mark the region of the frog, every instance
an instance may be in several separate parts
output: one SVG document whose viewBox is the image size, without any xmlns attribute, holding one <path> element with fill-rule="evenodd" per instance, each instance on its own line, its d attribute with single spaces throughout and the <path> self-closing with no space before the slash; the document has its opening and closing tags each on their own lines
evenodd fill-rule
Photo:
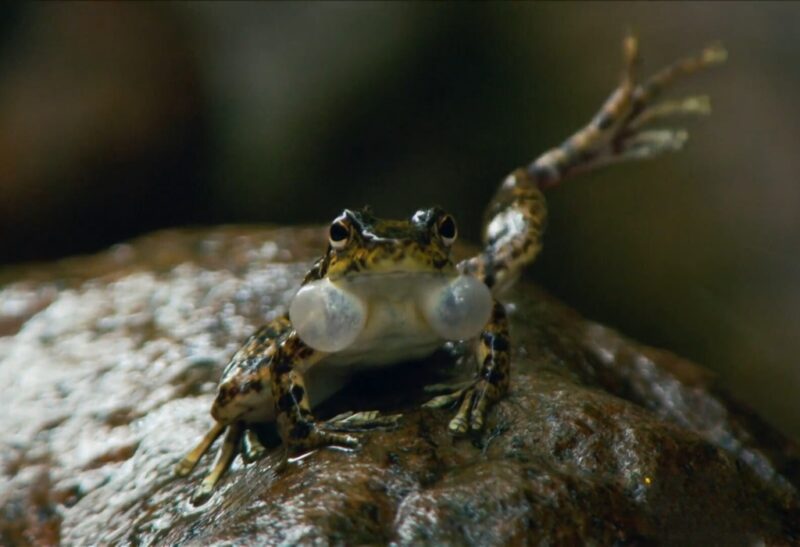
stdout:
<svg viewBox="0 0 800 547">
<path fill-rule="evenodd" d="M 476 255 L 456 262 L 451 253 L 459 231 L 454 216 L 439 207 L 421 209 L 406 219 L 394 220 L 377 217 L 370 208 L 344 210 L 328 225 L 326 251 L 309 269 L 285 313 L 253 332 L 224 368 L 211 409 L 214 425 L 175 467 L 177 476 L 189 475 L 206 452 L 224 434 L 215 462 L 191 498 L 196 505 L 208 499 L 238 453 L 247 464 L 262 457 L 266 451 L 256 431 L 259 424 L 275 425 L 288 460 L 328 446 L 354 450 L 361 445 L 354 433 L 374 427 L 394 427 L 402 416 L 370 412 L 347 413 L 323 422 L 315 418 L 312 407 L 341 389 L 353 372 L 427 357 L 447 343 L 464 343 L 475 357 L 475 377 L 461 384 L 433 386 L 439 393 L 424 405 L 432 409 L 455 408 L 447 428 L 454 437 L 482 434 L 490 409 L 510 393 L 512 350 L 508 313 L 500 298 L 539 253 L 548 214 L 544 192 L 577 175 L 612 163 L 653 158 L 682 148 L 688 136 L 684 129 L 652 129 L 650 123 L 682 115 L 708 114 L 711 105 L 707 96 L 693 96 L 680 100 L 661 100 L 662 93 L 679 79 L 726 60 L 726 50 L 717 43 L 669 65 L 638 84 L 638 39 L 630 34 L 623 41 L 624 68 L 620 82 L 591 121 L 560 144 L 505 177 L 487 209 L 482 248 Z M 312 403 L 306 379 L 316 376 L 316 400 Z"/>
</svg>

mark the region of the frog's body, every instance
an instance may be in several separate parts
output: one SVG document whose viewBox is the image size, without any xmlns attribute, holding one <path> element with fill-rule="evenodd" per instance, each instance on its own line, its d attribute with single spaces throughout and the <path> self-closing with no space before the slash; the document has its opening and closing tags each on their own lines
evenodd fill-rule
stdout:
<svg viewBox="0 0 800 547">
<path fill-rule="evenodd" d="M 366 312 L 362 327 L 351 343 L 339 351 L 318 351 L 319 359 L 297 368 L 304 375 L 310 399 L 315 405 L 337 390 L 353 371 L 426 357 L 448 340 L 433 330 L 422 308 L 427 298 L 461 276 L 448 256 L 447 245 L 437 235 L 437 221 L 453 222 L 451 217 L 437 208 L 419 212 L 408 221 L 387 221 L 373 217 L 369 211 L 346 211 L 334 222 L 348 230 L 349 244 L 337 250 L 331 247 L 306 276 L 301 288 L 313 288 L 319 281 L 328 284 L 363 303 Z M 272 352 L 296 329 L 288 313 L 257 331 L 230 362 L 223 373 L 217 397 L 211 412 L 218 420 L 237 419 L 247 422 L 261 422 L 272 418 L 271 371 L 263 356 Z M 487 302 L 473 334 L 484 325 L 488 318 L 490 297 L 487 289 L 485 297 Z M 343 305 L 332 311 L 341 316 Z M 293 309 L 295 318 L 301 313 Z M 322 345 L 329 340 L 323 336 Z"/>
<path fill-rule="evenodd" d="M 195 500 L 205 500 L 240 448 L 245 459 L 255 459 L 263 450 L 251 428 L 252 424 L 275 421 L 290 454 L 330 445 L 356 447 L 356 439 L 314 419 L 310 408 L 341 388 L 353 371 L 427 356 L 448 341 L 474 340 L 478 371 L 473 381 L 429 402 L 434 408 L 458 403 L 458 410 L 448 427 L 454 435 L 481 431 L 489 406 L 503 397 L 509 388 L 510 346 L 505 309 L 493 296 L 509 285 L 538 253 L 547 211 L 542 190 L 557 184 L 574 173 L 615 161 L 645 158 L 680 148 L 686 137 L 682 130 L 642 130 L 647 122 L 673 114 L 706 112 L 708 103 L 703 97 L 652 105 L 655 98 L 674 79 L 725 59 L 722 48 L 708 48 L 700 56 L 679 61 L 638 86 L 634 83 L 635 40 L 629 37 L 625 43 L 627 66 L 622 82 L 590 124 L 563 143 L 507 177 L 489 208 L 484 250 L 478 255 L 454 265 L 449 252 L 457 233 L 454 218 L 438 208 L 419 211 L 406 221 L 377 219 L 369 210 L 343 212 L 330 226 L 328 249 L 307 274 L 287 314 L 258 329 L 225 367 L 211 412 L 216 422 L 200 443 L 178 464 L 177 473 L 188 474 L 217 438 L 228 430 L 216 464 L 199 488 Z M 386 424 L 393 419 L 366 412 L 359 424 Z"/>
</svg>

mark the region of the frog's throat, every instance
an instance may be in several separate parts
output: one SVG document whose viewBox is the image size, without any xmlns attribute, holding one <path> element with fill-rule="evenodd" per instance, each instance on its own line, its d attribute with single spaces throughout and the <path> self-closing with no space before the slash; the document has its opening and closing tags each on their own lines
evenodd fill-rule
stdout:
<svg viewBox="0 0 800 547">
<path fill-rule="evenodd" d="M 291 303 L 289 312 L 292 324 L 302 341 L 314 349 L 328 353 L 334 353 L 346 349 L 356 341 L 367 323 L 367 306 L 359 295 L 326 279 L 322 279 L 302 286 Z M 415 299 L 432 332 L 444 340 L 462 340 L 471 338 L 479 334 L 489 319 L 492 306 L 492 299 L 489 289 L 477 278 L 467 275 L 460 275 L 445 283 L 426 286 L 408 296 Z"/>
</svg>

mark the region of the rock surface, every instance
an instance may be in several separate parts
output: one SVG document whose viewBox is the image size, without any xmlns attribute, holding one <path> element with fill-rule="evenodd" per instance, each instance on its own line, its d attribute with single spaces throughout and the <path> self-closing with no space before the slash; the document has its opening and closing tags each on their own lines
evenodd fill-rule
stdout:
<svg viewBox="0 0 800 547">
<path fill-rule="evenodd" d="M 584 319 L 525 282 L 508 296 L 515 347 L 512 394 L 494 409 L 481 439 L 451 439 L 445 431 L 451 411 L 419 409 L 425 384 L 468 373 L 467 364 L 455 364 L 444 354 L 356 378 L 350 386 L 316 411 L 322 419 L 342 411 L 377 408 L 406 414 L 399 429 L 364 434 L 360 451 L 320 450 L 278 472 L 280 449 L 251 466 L 236 463 L 208 504 L 194 508 L 188 500 L 210 458 L 188 479 L 173 478 L 171 468 L 212 422 L 208 412 L 221 367 L 255 326 L 283 310 L 311 260 L 323 246 L 319 229 L 224 228 L 207 231 L 177 231 L 155 234 L 95 256 L 5 271 L 0 282 L 0 545 L 94 544 L 466 544 L 627 544 L 782 545 L 800 542 L 800 451 L 753 415 L 718 392 L 706 371 L 669 353 L 642 346 Z"/>
</svg>

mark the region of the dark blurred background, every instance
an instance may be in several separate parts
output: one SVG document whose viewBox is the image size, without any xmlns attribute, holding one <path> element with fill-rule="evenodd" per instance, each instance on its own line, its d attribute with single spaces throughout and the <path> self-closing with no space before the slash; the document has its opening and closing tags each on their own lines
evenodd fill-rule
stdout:
<svg viewBox="0 0 800 547">
<path fill-rule="evenodd" d="M 800 5 L 791 3 L 435 4 L 72 4 L 5 4 L 0 17 L 0 263 L 40 260 L 93 251 L 160 227 L 225 223 L 322 223 L 343 207 L 372 204 L 382 216 L 405 216 L 421 205 L 440 204 L 456 214 L 465 237 L 478 239 L 482 211 L 500 179 L 586 122 L 615 84 L 620 70 L 620 40 L 628 28 L 640 35 L 646 72 L 718 39 L 731 51 L 728 64 L 682 85 L 677 94 L 710 93 L 715 113 L 701 122 L 687 121 L 692 137 L 684 153 L 647 163 L 617 167 L 579 179 L 549 194 L 551 217 L 543 254 L 529 276 L 588 316 L 611 325 L 647 343 L 668 348 L 713 368 L 731 390 L 792 436 L 800 437 L 800 254 L 800 155 Z"/>
</svg>

